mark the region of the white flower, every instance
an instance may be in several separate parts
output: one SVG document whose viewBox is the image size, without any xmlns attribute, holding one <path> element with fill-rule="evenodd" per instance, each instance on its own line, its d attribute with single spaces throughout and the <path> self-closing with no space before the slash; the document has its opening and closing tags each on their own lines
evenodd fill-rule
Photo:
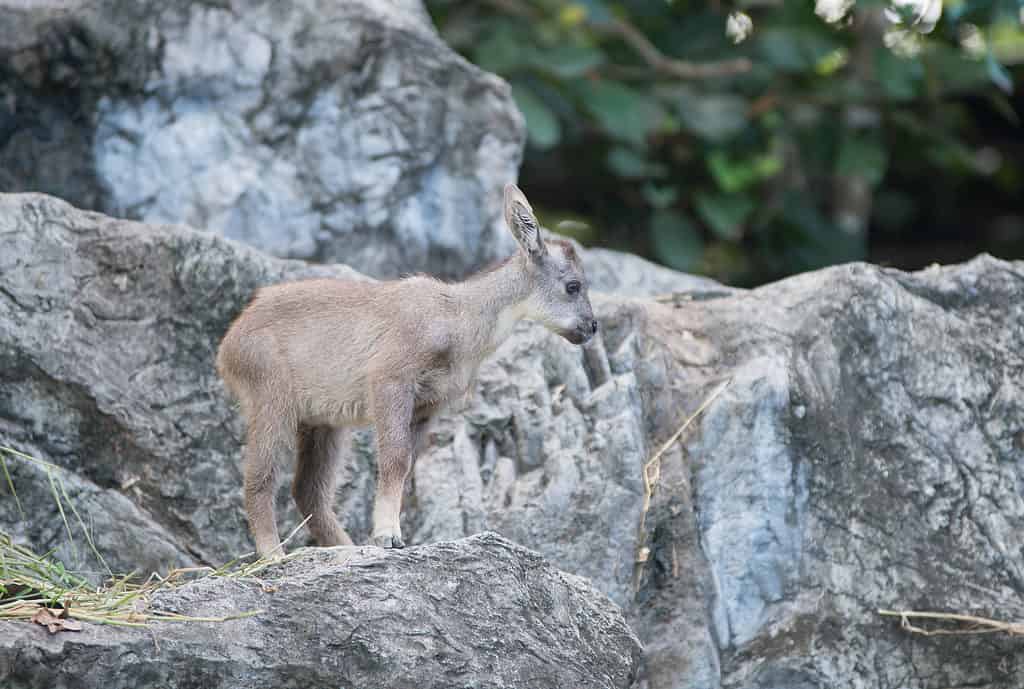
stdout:
<svg viewBox="0 0 1024 689">
<path fill-rule="evenodd" d="M 883 37 L 884 44 L 895 54 L 901 57 L 908 58 L 914 58 L 920 54 L 922 47 L 920 34 L 913 31 L 897 28 L 893 28 L 886 31 Z"/>
<path fill-rule="evenodd" d="M 743 41 L 752 33 L 753 27 L 753 22 L 749 15 L 743 12 L 737 11 L 731 13 L 728 17 L 726 25 L 726 34 L 733 42 L 737 44 Z"/>
<path fill-rule="evenodd" d="M 912 29 L 920 33 L 930 33 L 933 29 L 941 16 L 942 8 L 942 0 L 892 0 L 891 5 L 885 9 L 885 16 L 891 23 L 906 29 Z M 910 20 L 905 26 L 903 20 L 904 15 L 909 15 Z"/>
<path fill-rule="evenodd" d="M 836 23 L 843 19 L 849 11 L 854 6 L 854 0 L 816 0 L 815 7 L 815 12 L 820 18 L 829 23 Z"/>
</svg>

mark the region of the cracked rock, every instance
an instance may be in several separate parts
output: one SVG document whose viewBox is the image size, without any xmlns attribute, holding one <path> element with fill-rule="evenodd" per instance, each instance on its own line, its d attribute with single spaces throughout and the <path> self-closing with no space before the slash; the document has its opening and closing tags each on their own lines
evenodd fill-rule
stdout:
<svg viewBox="0 0 1024 689">
<path fill-rule="evenodd" d="M 17 2 L 0 2 L 0 86 L 6 95 L 0 109 L 0 191 L 45 191 L 83 207 L 151 222 L 183 222 L 253 244 L 274 255 L 330 262 L 344 261 L 374 276 L 394 276 L 418 270 L 454 277 L 502 256 L 514 247 L 500 217 L 501 187 L 515 178 L 524 140 L 524 126 L 505 82 L 465 61 L 442 43 L 419 0 L 372 0 L 204 3 L 191 0 L 129 0 Z"/>
</svg>

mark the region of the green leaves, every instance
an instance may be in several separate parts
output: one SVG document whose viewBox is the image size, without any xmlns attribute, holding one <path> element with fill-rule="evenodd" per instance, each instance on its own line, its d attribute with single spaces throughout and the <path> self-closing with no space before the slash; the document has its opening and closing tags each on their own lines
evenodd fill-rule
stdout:
<svg viewBox="0 0 1024 689">
<path fill-rule="evenodd" d="M 670 186 L 663 187 L 652 183 L 647 183 L 642 188 L 642 192 L 645 199 L 652 208 L 659 209 L 664 209 L 673 205 L 679 199 L 679 191 L 676 187 Z"/>
<path fill-rule="evenodd" d="M 612 20 L 613 16 L 607 4 L 602 0 L 579 0 L 569 5 L 581 8 L 584 10 L 586 18 L 592 21 L 600 23 L 605 23 Z"/>
<path fill-rule="evenodd" d="M 787 263 L 801 271 L 815 269 L 832 264 L 864 259 L 866 251 L 865 237 L 844 232 L 837 228 L 806 195 L 794 191 L 786 194 L 777 223 L 779 236 L 785 239 L 783 254 Z"/>
<path fill-rule="evenodd" d="M 755 155 L 750 157 L 738 158 L 732 158 L 721 149 L 716 149 L 707 156 L 707 166 L 710 173 L 720 188 L 726 192 L 735 193 L 776 175 L 782 169 L 782 161 L 780 157 L 770 154 Z"/>
<path fill-rule="evenodd" d="M 864 255 L 864 234 L 842 232 L 837 219 L 840 187 L 854 179 L 867 182 L 876 198 L 869 231 L 900 233 L 907 222 L 934 222 L 934 203 L 919 197 L 936 180 L 948 194 L 985 195 L 985 187 L 1018 199 L 1024 192 L 1024 169 L 1003 143 L 1015 138 L 983 114 L 989 110 L 1010 123 L 1020 121 L 1011 94 L 1024 52 L 1018 0 L 971 0 L 945 4 L 941 21 L 931 33 L 915 33 L 915 50 L 898 56 L 869 22 L 823 22 L 812 2 L 729 5 L 674 2 L 627 3 L 598 0 L 463 3 L 452 0 L 427 0 L 444 38 L 483 67 L 507 79 L 528 131 L 527 166 L 542 166 L 571 191 L 562 212 L 588 208 L 594 241 L 648 251 L 657 259 L 677 269 L 716 271 L 728 263 L 744 282 Z M 750 58 L 752 70 L 713 78 L 683 78 L 665 66 L 677 61 L 699 64 Z M 756 29 L 741 46 L 731 45 L 724 29 L 728 10 L 745 9 Z M 979 160 L 1002 160 L 984 188 L 959 183 L 980 174 Z M 864 0 L 856 5 L 860 14 L 889 4 L 886 0 Z"/>
<path fill-rule="evenodd" d="M 763 30 L 756 34 L 757 48 L 762 60 L 772 67 L 785 72 L 800 72 L 813 71 L 816 65 L 842 45 L 828 34 L 801 27 L 776 27 Z"/>
<path fill-rule="evenodd" d="M 548 149 L 558 144 L 561 138 L 561 128 L 556 114 L 527 87 L 513 84 L 512 89 L 512 94 L 517 106 L 524 116 L 530 143 L 540 149 Z"/>
<path fill-rule="evenodd" d="M 477 44 L 472 53 L 474 63 L 486 70 L 501 74 L 508 74 L 531 64 L 530 52 L 524 49 L 524 36 L 522 31 L 514 26 L 506 23 L 502 23 L 497 25 L 492 33 Z"/>
<path fill-rule="evenodd" d="M 609 151 L 607 162 L 608 168 L 619 177 L 627 179 L 637 179 L 658 178 L 664 176 L 667 172 L 667 168 L 662 164 L 652 162 L 631 149 L 621 146 L 615 146 Z"/>
<path fill-rule="evenodd" d="M 658 101 L 642 92 L 618 82 L 607 80 L 585 81 L 574 84 L 575 91 L 584 109 L 588 111 L 610 137 L 642 146 L 645 142 L 647 136 L 665 124 L 667 116 L 664 109 Z"/>
<path fill-rule="evenodd" d="M 717 238 L 728 241 L 737 241 L 742 237 L 744 224 L 756 208 L 755 202 L 749 197 L 743 194 L 724 194 L 709 192 L 698 192 L 695 196 L 695 207 L 699 216 L 710 228 Z"/>
<path fill-rule="evenodd" d="M 733 94 L 697 93 L 688 89 L 679 89 L 676 104 L 677 111 L 685 128 L 704 139 L 714 143 L 729 139 L 744 130 L 748 124 L 747 114 L 749 109 L 747 101 L 743 97 Z"/>
<path fill-rule="evenodd" d="M 576 79 L 582 77 L 604 63 L 605 57 L 603 52 L 595 48 L 586 46 L 570 44 L 560 44 L 532 56 L 531 62 L 538 70 L 546 72 L 560 79 Z"/>
<path fill-rule="evenodd" d="M 941 85 L 942 91 L 953 92 L 980 88 L 991 83 L 991 78 L 984 62 L 972 58 L 959 49 L 951 46 L 938 44 L 929 46 L 928 50 L 922 55 L 922 65 L 926 69 L 929 80 L 936 85 Z"/>
<path fill-rule="evenodd" d="M 836 164 L 836 175 L 843 177 L 858 177 L 863 178 L 873 187 L 878 186 L 884 177 L 888 162 L 888 153 L 883 143 L 879 137 L 870 133 L 857 135 L 852 133 L 842 140 Z"/>
<path fill-rule="evenodd" d="M 659 210 L 653 214 L 650 223 L 650 231 L 652 247 L 658 259 L 670 267 L 683 271 L 693 270 L 698 264 L 703 254 L 703 242 L 695 225 L 682 214 L 671 210 Z"/>
<path fill-rule="evenodd" d="M 905 101 L 913 99 L 919 95 L 923 82 L 924 69 L 919 61 L 903 58 L 884 47 L 880 47 L 875 51 L 877 79 L 886 96 L 895 100 Z"/>
</svg>

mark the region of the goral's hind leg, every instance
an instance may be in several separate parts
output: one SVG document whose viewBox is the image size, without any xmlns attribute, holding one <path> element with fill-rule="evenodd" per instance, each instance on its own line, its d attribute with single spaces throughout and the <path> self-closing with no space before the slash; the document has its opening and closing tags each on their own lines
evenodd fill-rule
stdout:
<svg viewBox="0 0 1024 689">
<path fill-rule="evenodd" d="M 287 416 L 268 406 L 249 418 L 247 440 L 243 456 L 244 499 L 247 516 L 259 556 L 264 557 L 281 553 L 279 536 L 275 518 L 274 502 L 278 481 L 280 464 L 291 460 L 296 450 L 296 427 Z"/>
<path fill-rule="evenodd" d="M 344 429 L 335 429 L 328 427 L 304 427 L 300 430 L 298 461 L 291 492 L 304 519 L 308 517 L 307 527 L 318 545 L 323 546 L 352 545 L 353 541 L 337 520 L 333 507 L 337 477 L 337 463 L 348 435 Z"/>
</svg>

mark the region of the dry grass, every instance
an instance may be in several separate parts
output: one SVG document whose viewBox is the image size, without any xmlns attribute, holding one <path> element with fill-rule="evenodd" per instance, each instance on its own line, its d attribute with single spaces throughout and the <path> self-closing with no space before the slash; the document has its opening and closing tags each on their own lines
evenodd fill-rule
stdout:
<svg viewBox="0 0 1024 689">
<path fill-rule="evenodd" d="M 84 578 L 70 571 L 50 554 L 39 554 L 14 542 L 9 534 L 0 531 L 0 620 L 31 620 L 47 626 L 51 632 L 80 629 L 75 620 L 127 627 L 145 627 L 151 621 L 220 622 L 257 615 L 262 609 L 215 617 L 187 616 L 153 610 L 149 602 L 155 593 L 204 577 L 246 578 L 254 576 L 271 564 L 287 559 L 273 555 L 246 562 L 254 553 L 247 553 L 218 568 L 208 567 L 177 568 L 164 575 L 153 573 L 141 581 L 134 573 L 118 576 L 112 574 L 95 545 L 87 527 L 64 488 L 60 476 L 62 468 L 8 447 L 0 446 L 0 472 L 4 477 L 6 486 L 20 513 L 24 513 L 5 460 L 10 459 L 32 463 L 45 471 L 68 538 L 74 544 L 74 535 L 66 509 L 70 512 L 93 553 L 108 571 L 109 579 L 101 586 L 92 585 Z M 281 544 L 282 549 L 297 533 L 305 522 L 297 526 Z"/>
<path fill-rule="evenodd" d="M 691 414 L 661 446 L 643 466 L 642 473 L 644 492 L 638 529 L 638 548 L 635 559 L 636 565 L 634 580 L 634 590 L 638 585 L 642 566 L 647 560 L 649 556 L 649 549 L 646 543 L 646 518 L 650 508 L 653 496 L 661 476 L 661 462 L 663 457 L 673 445 L 681 439 L 683 435 L 695 420 L 701 416 L 707 409 L 724 391 L 733 381 L 729 378 L 712 392 L 701 404 L 696 411 Z"/>
<path fill-rule="evenodd" d="M 1024 636 L 1024 623 L 1003 621 L 963 614 L 920 611 L 898 611 L 881 609 L 877 612 L 883 616 L 900 618 L 901 628 L 909 632 L 926 636 L 957 635 L 970 635 L 1002 633 L 1012 636 Z M 932 623 L 929 627 L 920 626 L 921 622 L 915 623 L 911 621 L 927 621 Z"/>
<path fill-rule="evenodd" d="M 219 622 L 255 615 L 262 611 L 250 611 L 228 616 L 210 617 L 188 616 L 151 610 L 149 606 L 150 597 L 158 591 L 179 585 L 189 579 L 189 575 L 208 568 L 176 569 L 163 577 L 155 575 L 140 583 L 133 582 L 130 575 L 113 579 L 103 586 L 93 587 L 85 580 L 64 568 L 60 562 L 13 543 L 9 535 L 0 533 L 0 620 L 36 620 L 54 618 L 60 620 L 77 620 L 118 626 L 143 627 L 153 620 L 172 621 Z M 53 630 L 76 628 L 69 625 L 56 624 Z M 47 610 L 51 615 L 40 615 Z"/>
</svg>

